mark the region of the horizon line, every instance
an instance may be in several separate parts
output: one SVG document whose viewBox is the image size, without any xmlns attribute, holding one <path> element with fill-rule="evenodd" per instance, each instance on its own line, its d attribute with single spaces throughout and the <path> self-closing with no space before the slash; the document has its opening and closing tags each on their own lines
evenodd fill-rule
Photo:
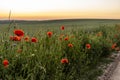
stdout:
<svg viewBox="0 0 120 80">
<path fill-rule="evenodd" d="M 120 20 L 120 19 L 116 18 L 117 19 L 113 18 L 66 18 L 62 19 L 10 19 L 10 21 L 56 21 L 59 20 L 57 21 L 62 20 Z M 0 19 L 0 21 L 9 21 L 9 19 Z"/>
</svg>

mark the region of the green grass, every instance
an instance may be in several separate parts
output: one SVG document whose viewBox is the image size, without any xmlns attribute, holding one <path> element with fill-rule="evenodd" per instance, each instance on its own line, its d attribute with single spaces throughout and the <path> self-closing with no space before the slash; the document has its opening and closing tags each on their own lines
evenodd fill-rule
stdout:
<svg viewBox="0 0 120 80">
<path fill-rule="evenodd" d="M 7 22 L 0 22 L 0 74 L 0 78 L 4 80 L 14 80 L 12 79 L 19 80 L 96 80 L 97 76 L 101 75 L 102 71 L 98 67 L 102 62 L 103 64 L 107 61 L 102 61 L 107 59 L 110 54 L 115 51 L 115 49 L 111 49 L 111 46 L 115 43 L 117 44 L 116 48 L 120 46 L 120 35 L 119 30 L 120 26 L 115 24 L 119 24 L 119 20 L 63 20 L 57 21 L 41 21 L 43 22 L 35 21 L 19 21 L 11 22 L 11 25 Z M 24 41 L 23 36 L 22 41 L 12 41 L 10 40 L 10 36 L 16 34 L 13 34 L 14 29 L 20 29 L 24 30 L 25 34 L 25 36 L 29 36 L 30 38 L 35 37 L 39 40 L 38 41 L 37 43 L 27 42 Z M 2 63 L 5 58 L 9 61 L 9 67 L 5 68 Z M 67 58 L 69 62 L 66 64 L 62 64 L 60 60 L 64 58 Z M 47 35 L 48 30 L 54 33 L 50 39 Z M 61 31 L 59 27 L 63 25 L 65 26 L 65 30 Z M 90 44 L 92 48 L 88 49 L 86 48 L 86 44 Z M 70 43 L 74 44 L 72 48 L 69 48 L 68 45 Z M 59 39 L 61 34 L 65 36 L 62 37 L 62 41 Z M 18 53 L 17 50 L 22 48 L 22 52 Z M 67 41 L 64 40 L 65 37 L 69 37 L 69 40 Z M 119 36 L 116 39 L 115 35 Z M 97 34 L 101 34 L 98 37 Z"/>
</svg>

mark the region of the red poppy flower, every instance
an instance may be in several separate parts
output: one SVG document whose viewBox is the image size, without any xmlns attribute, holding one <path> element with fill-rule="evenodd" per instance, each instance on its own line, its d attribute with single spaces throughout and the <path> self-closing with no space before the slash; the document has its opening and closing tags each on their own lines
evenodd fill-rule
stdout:
<svg viewBox="0 0 120 80">
<path fill-rule="evenodd" d="M 64 30 L 64 26 L 60 26 L 62 27 L 59 29 Z"/>
<path fill-rule="evenodd" d="M 67 37 L 65 37 L 64 40 L 67 41 L 70 39 Z"/>
<path fill-rule="evenodd" d="M 21 37 L 17 36 L 14 36 L 13 39 L 13 41 L 21 41 Z"/>
<path fill-rule="evenodd" d="M 3 63 L 4 67 L 7 67 L 9 65 L 9 61 L 6 59 L 2 61 L 4 62 Z"/>
<path fill-rule="evenodd" d="M 90 44 L 86 44 L 86 48 L 89 49 L 91 48 L 91 45 Z"/>
<path fill-rule="evenodd" d="M 50 37 L 54 34 L 52 32 L 47 32 L 48 37 Z"/>
<path fill-rule="evenodd" d="M 32 37 L 31 42 L 38 42 L 37 38 L 33 38 Z"/>
<path fill-rule="evenodd" d="M 117 45 L 115 42 L 112 46 L 112 50 L 113 48 L 114 50 Z"/>
<path fill-rule="evenodd" d="M 15 41 L 21 41 L 21 37 L 17 36 L 10 36 L 10 40 Z"/>
<path fill-rule="evenodd" d="M 64 64 L 68 63 L 68 59 L 67 58 L 63 58 L 62 60 L 61 58 L 61 63 Z"/>
<path fill-rule="evenodd" d="M 15 30 L 14 29 L 14 34 L 20 37 L 24 36 L 24 31 L 19 29 Z"/>
<path fill-rule="evenodd" d="M 29 41 L 29 37 L 28 36 L 23 39 L 28 42 Z"/>
<path fill-rule="evenodd" d="M 68 47 L 73 47 L 73 44 L 68 44 Z"/>
</svg>

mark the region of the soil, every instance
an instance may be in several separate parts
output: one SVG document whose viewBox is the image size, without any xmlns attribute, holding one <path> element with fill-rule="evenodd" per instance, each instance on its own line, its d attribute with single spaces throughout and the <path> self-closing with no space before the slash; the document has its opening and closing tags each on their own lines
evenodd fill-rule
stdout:
<svg viewBox="0 0 120 80">
<path fill-rule="evenodd" d="M 98 79 L 99 80 L 120 80 L 120 52 L 116 53 L 113 53 L 110 57 L 112 60 L 113 58 L 113 62 L 112 62 L 106 66 L 106 67 L 103 71 L 103 75 L 99 76 Z"/>
</svg>

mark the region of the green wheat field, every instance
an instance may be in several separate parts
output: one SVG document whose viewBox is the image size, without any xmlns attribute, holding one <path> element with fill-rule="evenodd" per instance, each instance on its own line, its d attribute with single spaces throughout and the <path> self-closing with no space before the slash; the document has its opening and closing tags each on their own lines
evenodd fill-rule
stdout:
<svg viewBox="0 0 120 80">
<path fill-rule="evenodd" d="M 74 20 L 70 19 L 72 20 L 55 20 L 49 21 L 51 20 L 45 21 L 16 21 L 12 20 L 8 21 L 0 21 L 0 80 L 97 80 L 98 76 L 102 75 L 103 73 L 102 68 L 100 68 L 101 65 L 105 65 L 111 62 L 113 60 L 108 57 L 114 52 L 115 53 L 119 51 L 120 49 L 120 20 L 98 19 L 78 19 Z M 17 35 L 14 30 L 19 30 L 23 31 L 23 35 L 21 36 Z M 17 36 L 17 39 L 12 37 Z"/>
</svg>

